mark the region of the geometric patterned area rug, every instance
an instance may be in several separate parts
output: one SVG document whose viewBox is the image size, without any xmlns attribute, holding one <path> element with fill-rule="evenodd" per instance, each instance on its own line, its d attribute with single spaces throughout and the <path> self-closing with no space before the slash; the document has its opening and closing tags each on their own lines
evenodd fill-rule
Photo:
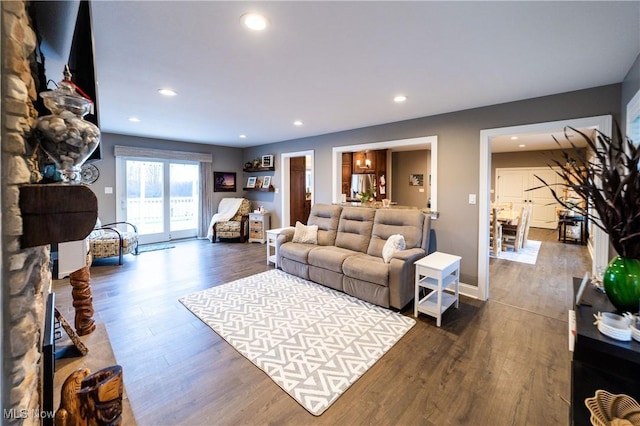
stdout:
<svg viewBox="0 0 640 426">
<path fill-rule="evenodd" d="M 202 291 L 179 299 L 188 309 L 267 375 L 311 414 L 318 416 L 323 412 L 415 325 L 415 320 L 384 308 L 373 305 L 343 293 L 274 269 Z"/>
<path fill-rule="evenodd" d="M 512 250 L 502 251 L 498 254 L 498 258 L 511 261 L 535 265 L 537 261 L 537 257 L 541 246 L 541 241 L 528 240 L 526 246 L 520 249 L 516 252 Z"/>
</svg>

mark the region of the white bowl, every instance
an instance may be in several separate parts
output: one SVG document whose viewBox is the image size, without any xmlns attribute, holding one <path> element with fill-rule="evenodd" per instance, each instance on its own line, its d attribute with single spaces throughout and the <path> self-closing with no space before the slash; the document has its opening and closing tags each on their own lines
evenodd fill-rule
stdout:
<svg viewBox="0 0 640 426">
<path fill-rule="evenodd" d="M 603 334 L 611 338 L 622 341 L 631 341 L 631 330 L 629 326 L 625 328 L 618 328 L 607 324 L 603 321 L 598 322 L 598 330 Z"/>
<path fill-rule="evenodd" d="M 608 312 L 601 313 L 601 322 L 613 327 L 621 329 L 625 329 L 629 327 L 630 320 L 627 318 L 620 315 Z"/>
</svg>

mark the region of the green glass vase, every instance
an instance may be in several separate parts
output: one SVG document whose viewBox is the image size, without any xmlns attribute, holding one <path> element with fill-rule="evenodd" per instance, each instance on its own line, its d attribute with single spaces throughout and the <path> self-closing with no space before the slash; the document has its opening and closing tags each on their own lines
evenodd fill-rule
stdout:
<svg viewBox="0 0 640 426">
<path fill-rule="evenodd" d="M 625 258 L 618 256 L 612 259 L 604 273 L 603 280 L 604 287 L 608 298 L 615 307 L 621 312 L 629 312 L 634 313 L 638 312 L 640 300 L 640 260 L 636 259 Z"/>
</svg>

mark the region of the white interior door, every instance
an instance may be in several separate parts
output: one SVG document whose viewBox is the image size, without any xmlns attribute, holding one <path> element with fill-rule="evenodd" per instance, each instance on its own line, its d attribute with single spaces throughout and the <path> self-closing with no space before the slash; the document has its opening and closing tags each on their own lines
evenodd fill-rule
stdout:
<svg viewBox="0 0 640 426">
<path fill-rule="evenodd" d="M 496 169 L 496 195 L 495 199 L 497 204 L 512 204 L 513 211 L 519 211 L 521 208 L 527 196 L 525 192 L 529 187 L 529 174 L 527 169 Z"/>
<path fill-rule="evenodd" d="M 531 191 L 528 190 L 541 185 L 541 183 L 536 177 L 536 175 L 544 179 L 547 183 L 552 185 L 556 183 L 559 178 L 553 169 L 544 168 L 500 168 L 496 169 L 496 202 L 499 204 L 512 203 L 514 211 L 519 211 L 524 200 L 532 201 L 533 205 L 533 211 L 530 226 L 535 227 L 549 229 L 555 229 L 557 225 L 556 207 L 559 207 L 548 188 L 542 188 Z"/>
<path fill-rule="evenodd" d="M 540 228 L 553 229 L 557 228 L 557 219 L 556 208 L 560 206 L 553 197 L 549 188 L 540 188 L 532 191 L 528 191 L 528 199 L 532 201 L 534 206 L 531 221 L 531 226 Z M 556 172 L 547 168 L 542 169 L 531 170 L 529 187 L 534 188 L 542 185 L 539 179 L 535 178 L 536 175 L 543 179 L 547 184 L 555 185 L 560 179 Z"/>
</svg>

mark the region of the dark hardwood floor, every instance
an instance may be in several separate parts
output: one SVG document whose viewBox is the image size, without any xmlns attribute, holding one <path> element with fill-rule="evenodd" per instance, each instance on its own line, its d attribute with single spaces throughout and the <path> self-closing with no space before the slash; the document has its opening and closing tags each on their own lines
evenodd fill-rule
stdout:
<svg viewBox="0 0 640 426">
<path fill-rule="evenodd" d="M 118 363 L 123 366 L 126 390 L 138 425 L 332 424 L 426 425 L 568 425 L 570 390 L 570 353 L 567 345 L 567 310 L 571 305 L 571 276 L 582 276 L 590 263 L 586 247 L 557 243 L 555 231 L 532 229 L 529 238 L 543 241 L 536 266 L 492 259 L 490 263 L 491 280 L 490 299 L 487 303 L 463 297 L 459 309 L 446 311 L 441 329 L 432 318 L 420 316 L 416 325 L 391 350 L 319 417 L 311 415 L 254 366 L 187 310 L 178 300 L 184 295 L 267 270 L 265 245 L 253 243 L 210 243 L 206 240 L 179 242 L 172 249 L 125 256 L 125 264 L 118 267 L 116 258 L 95 262 L 91 269 L 95 319 L 105 324 Z M 66 279 L 53 282 L 58 306 L 66 317 L 72 319 L 71 288 Z M 407 306 L 402 313 L 412 316 L 412 306 Z"/>
</svg>

